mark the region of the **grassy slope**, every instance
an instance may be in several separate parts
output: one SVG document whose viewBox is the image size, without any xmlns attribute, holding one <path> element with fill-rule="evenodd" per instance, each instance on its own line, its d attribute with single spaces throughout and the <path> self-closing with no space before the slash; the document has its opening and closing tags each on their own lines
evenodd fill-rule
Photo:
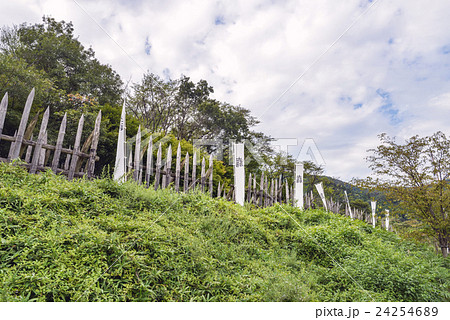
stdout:
<svg viewBox="0 0 450 320">
<path fill-rule="evenodd" d="M 30 175 L 15 166 L 0 164 L 0 301 L 11 301 L 243 301 L 449 301 L 449 261 L 435 255 L 427 247 L 400 240 L 395 234 L 372 228 L 364 223 L 321 211 L 302 212 L 287 206 L 259 210 L 241 207 L 225 201 L 213 199 L 199 193 L 177 194 L 166 190 L 155 192 L 127 182 L 120 186 L 109 179 L 69 182 L 50 173 Z"/>
</svg>

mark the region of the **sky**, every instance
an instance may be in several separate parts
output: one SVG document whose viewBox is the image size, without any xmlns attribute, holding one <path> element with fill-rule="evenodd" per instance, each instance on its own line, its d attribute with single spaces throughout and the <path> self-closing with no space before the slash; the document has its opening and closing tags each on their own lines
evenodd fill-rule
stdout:
<svg viewBox="0 0 450 320">
<path fill-rule="evenodd" d="M 100 62 L 108 64 L 121 75 L 124 82 L 138 82 L 147 71 L 165 78 L 177 79 L 184 74 L 196 82 L 203 79 L 215 88 L 213 98 L 249 109 L 262 122 L 253 130 L 261 131 L 281 141 L 298 145 L 289 146 L 288 151 L 296 158 L 307 153 L 301 148 L 305 141 L 314 141 L 325 166 L 325 174 L 348 181 L 354 177 L 364 177 L 370 174 L 365 158 L 379 143 L 378 135 L 385 132 L 401 141 L 417 134 L 423 136 L 439 131 L 450 135 L 450 0 L 345 0 L 245 0 L 210 1 L 202 0 L 94 0 L 0 0 L 0 26 L 24 23 L 40 23 L 44 14 L 59 20 L 72 21 L 80 42 L 87 47 L 91 46 Z"/>
</svg>

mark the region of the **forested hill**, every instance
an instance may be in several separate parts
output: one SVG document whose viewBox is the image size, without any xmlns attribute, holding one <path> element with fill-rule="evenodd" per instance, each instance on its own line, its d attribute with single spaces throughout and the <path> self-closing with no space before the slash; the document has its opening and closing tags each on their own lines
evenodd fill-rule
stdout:
<svg viewBox="0 0 450 320">
<path fill-rule="evenodd" d="M 450 260 L 434 254 L 428 247 L 403 240 L 394 234 L 348 218 L 319 210 L 301 211 L 285 205 L 259 209 L 241 206 L 196 192 L 178 194 L 169 189 L 155 191 L 129 182 L 120 185 L 110 179 L 80 180 L 69 182 L 63 177 L 47 172 L 37 175 L 28 174 L 23 168 L 9 164 L 0 164 L 0 301 L 450 301 Z"/>
</svg>

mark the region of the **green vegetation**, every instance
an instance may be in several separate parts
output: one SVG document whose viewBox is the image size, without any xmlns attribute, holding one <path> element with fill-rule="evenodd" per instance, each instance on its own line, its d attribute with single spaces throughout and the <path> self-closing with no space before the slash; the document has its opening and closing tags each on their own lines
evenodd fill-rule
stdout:
<svg viewBox="0 0 450 320">
<path fill-rule="evenodd" d="M 7 301 L 325 301 L 450 301 L 450 259 L 436 255 L 426 246 L 403 240 L 396 235 L 347 218 L 318 210 L 304 212 L 287 206 L 277 206 L 265 209 L 245 208 L 195 192 L 187 194 L 177 194 L 170 190 L 152 191 L 130 182 L 120 185 L 108 178 L 70 182 L 49 172 L 32 176 L 16 165 L 0 164 L 0 300 Z"/>
</svg>

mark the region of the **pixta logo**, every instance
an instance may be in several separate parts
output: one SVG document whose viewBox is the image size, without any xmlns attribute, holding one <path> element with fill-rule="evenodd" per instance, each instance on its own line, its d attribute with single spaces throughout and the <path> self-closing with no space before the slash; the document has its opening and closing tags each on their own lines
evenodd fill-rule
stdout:
<svg viewBox="0 0 450 320">
<path fill-rule="evenodd" d="M 313 138 L 308 138 L 304 140 L 299 152 L 295 159 L 298 162 L 302 162 L 309 161 L 320 167 L 324 167 L 326 164 L 322 155 L 319 150 Z M 224 150 L 228 148 L 232 149 L 232 145 L 237 141 L 231 138 L 226 145 L 222 139 L 195 139 L 193 142 L 194 148 L 200 149 L 201 147 L 210 146 L 214 151 L 214 155 L 215 159 L 222 161 L 224 160 Z M 260 144 L 254 144 L 248 140 L 244 140 L 243 142 L 248 153 L 243 163 L 247 165 L 251 160 L 255 160 L 261 166 L 267 166 L 261 154 L 260 150 L 264 149 L 266 145 Z M 294 138 L 281 138 L 279 139 L 274 139 L 271 144 L 273 148 L 283 154 L 288 154 L 288 147 L 294 147 L 298 146 L 298 139 Z M 233 162 L 231 153 L 230 152 L 228 162 L 231 166 Z M 282 158 L 281 160 L 285 162 Z"/>
</svg>

